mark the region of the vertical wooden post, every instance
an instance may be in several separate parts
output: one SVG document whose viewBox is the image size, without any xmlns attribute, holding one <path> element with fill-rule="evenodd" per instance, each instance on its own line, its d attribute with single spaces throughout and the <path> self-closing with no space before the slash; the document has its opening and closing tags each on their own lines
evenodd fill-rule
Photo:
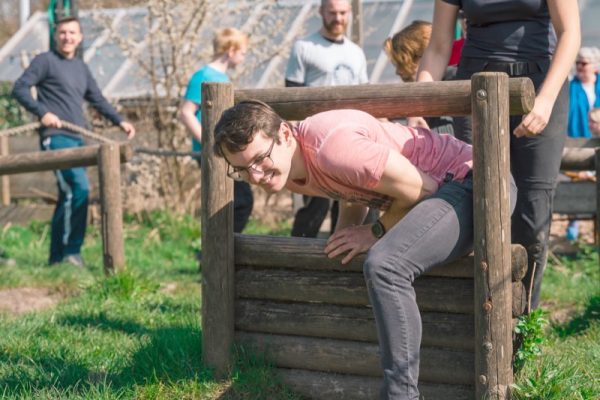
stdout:
<svg viewBox="0 0 600 400">
<path fill-rule="evenodd" d="M 363 45 L 363 40 L 364 36 L 363 31 L 363 21 L 364 17 L 363 13 L 362 0 L 352 0 L 352 34 L 351 38 L 353 42 L 360 46 L 362 49 Z"/>
<path fill-rule="evenodd" d="M 1 202 L 3 206 L 9 206 L 11 201 L 10 190 L 10 179 L 8 175 L 4 175 L 0 177 L 1 181 L 1 185 L 2 197 Z M 2 136 L 0 139 L 0 156 L 9 155 L 9 142 L 8 137 Z"/>
<path fill-rule="evenodd" d="M 98 154 L 98 168 L 100 192 L 101 210 L 102 237 L 103 241 L 103 253 L 104 271 L 106 275 L 124 269 L 125 263 L 123 231 L 123 220 L 121 189 L 120 162 L 120 148 L 118 143 L 101 144 Z"/>
<path fill-rule="evenodd" d="M 594 237 L 596 246 L 600 246 L 600 148 L 595 148 L 595 158 L 596 184 L 596 209 L 594 225 Z"/>
<path fill-rule="evenodd" d="M 202 246 L 202 318 L 203 354 L 204 362 L 208 367 L 213 368 L 217 377 L 222 378 L 229 372 L 231 364 L 231 353 L 234 337 L 234 263 L 233 240 L 233 181 L 226 176 L 227 164 L 223 158 L 216 157 L 213 150 L 214 141 L 214 129 L 223 111 L 232 106 L 234 98 L 233 85 L 226 83 L 203 83 L 202 88 L 202 144 L 201 191 L 202 207 L 201 224 Z"/>
<path fill-rule="evenodd" d="M 472 78 L 472 103 L 474 170 L 474 203 L 475 301 L 475 359 L 476 399 L 509 399 L 512 380 L 512 315 L 511 264 L 510 241 L 511 237 L 510 224 L 509 151 L 509 115 L 508 76 L 503 73 L 477 73 Z"/>
</svg>

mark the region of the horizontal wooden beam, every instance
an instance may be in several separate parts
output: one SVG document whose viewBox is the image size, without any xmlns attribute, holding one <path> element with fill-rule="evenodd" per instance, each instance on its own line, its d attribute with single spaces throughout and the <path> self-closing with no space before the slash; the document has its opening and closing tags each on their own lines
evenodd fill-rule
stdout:
<svg viewBox="0 0 600 400">
<path fill-rule="evenodd" d="M 236 330 L 259 333 L 266 333 L 315 337 L 361 341 L 377 343 L 377 334 L 372 309 L 365 307 L 356 307 L 309 303 L 286 303 L 256 300 L 239 300 L 236 302 L 235 323 Z M 422 346 L 443 347 L 470 351 L 474 351 L 474 325 L 472 315 L 424 312 L 421 317 L 423 329 L 422 340 Z"/>
<path fill-rule="evenodd" d="M 380 365 L 378 345 L 371 343 L 341 340 L 310 338 L 297 336 L 261 334 L 237 332 L 235 336 L 237 342 L 257 352 L 264 353 L 268 359 L 277 367 L 350 374 L 377 377 L 382 377 L 382 372 Z M 449 384 L 470 385 L 474 384 L 474 353 L 470 352 L 440 348 L 422 347 L 421 352 L 419 377 L 423 381 L 435 383 Z"/>
<path fill-rule="evenodd" d="M 326 257 L 324 251 L 326 240 L 322 239 L 236 234 L 234 239 L 235 257 L 235 264 L 239 266 L 245 266 L 265 268 L 281 268 L 309 270 L 362 272 L 362 267 L 365 259 L 364 255 L 359 256 L 346 265 L 340 263 L 341 258 L 331 259 Z M 472 254 L 448 264 L 437 267 L 428 272 L 426 276 L 466 278 L 472 278 L 474 273 L 473 269 L 474 261 Z M 512 245 L 513 280 L 521 280 L 527 265 L 527 255 L 525 249 L 519 245 Z"/>
<path fill-rule="evenodd" d="M 0 175 L 5 175 L 52 170 L 58 170 L 79 167 L 86 167 L 98 164 L 98 159 L 99 145 L 88 146 L 58 150 L 33 152 L 0 156 Z M 120 156 L 121 164 L 129 161 L 133 156 L 133 151 L 131 145 L 127 143 L 120 143 Z"/>
<path fill-rule="evenodd" d="M 326 87 L 306 87 L 235 90 L 235 102 L 251 99 L 258 99 L 271 105 L 282 118 L 290 120 L 300 120 L 316 113 L 333 109 L 357 109 L 365 111 L 376 117 L 395 118 L 413 116 L 462 116 L 471 114 L 471 81 L 458 81 L 428 82 Z M 509 82 L 510 110 L 511 115 L 520 115 L 528 113 L 533 107 L 535 94 L 532 82 L 527 78 L 511 78 Z"/>
<path fill-rule="evenodd" d="M 245 268 L 236 270 L 236 294 L 239 298 L 297 302 L 315 302 L 339 305 L 366 306 L 370 304 L 364 279 L 362 273 L 350 273 L 313 271 L 307 272 L 284 270 L 258 270 Z M 436 277 L 424 277 L 416 280 L 414 286 L 417 296 L 417 301 L 421 311 L 428 311 L 472 314 L 474 310 L 473 295 L 473 279 L 440 278 Z"/>
<path fill-rule="evenodd" d="M 596 182 L 588 181 L 562 181 L 558 183 L 555 193 L 553 205 L 553 212 L 561 214 L 596 214 L 597 210 L 596 193 L 597 189 Z"/>
<path fill-rule="evenodd" d="M 595 170 L 595 148 L 590 148 L 564 147 L 561 162 L 560 170 L 574 170 L 578 171 L 589 170 Z"/>
<path fill-rule="evenodd" d="M 366 306 L 370 304 L 362 273 L 346 272 L 303 271 L 243 268 L 236 271 L 236 294 L 238 298 L 284 302 L 319 303 L 346 306 Z M 455 313 L 462 314 L 474 314 L 474 281 L 470 279 L 437 277 L 422 277 L 415 280 L 414 285 L 419 309 L 423 312 Z M 521 302 L 521 295 L 516 292 L 513 296 L 513 301 Z M 513 287 L 514 291 L 520 287 L 517 281 Z M 513 309 L 519 309 L 519 305 L 513 305 Z"/>
<path fill-rule="evenodd" d="M 277 371 L 283 382 L 296 392 L 308 398 L 316 400 L 359 400 L 379 398 L 379 394 L 382 382 L 381 378 L 344 374 L 340 374 L 294 369 L 279 368 Z M 435 384 L 427 382 L 419 382 L 420 395 L 425 399 L 473 400 L 475 394 L 473 386 L 459 385 Z"/>
</svg>

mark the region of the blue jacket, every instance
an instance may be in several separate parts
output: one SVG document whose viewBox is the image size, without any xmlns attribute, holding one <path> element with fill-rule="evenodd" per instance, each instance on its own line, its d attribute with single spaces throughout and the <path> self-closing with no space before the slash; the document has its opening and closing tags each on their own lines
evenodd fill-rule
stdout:
<svg viewBox="0 0 600 400">
<path fill-rule="evenodd" d="M 570 100 L 568 122 L 568 133 L 569 137 L 579 137 L 588 138 L 592 137 L 588 124 L 588 115 L 590 111 L 589 101 L 580 80 L 575 77 L 570 81 Z M 594 105 L 595 108 L 600 106 L 600 75 L 597 73 L 595 87 L 596 99 Z"/>
</svg>

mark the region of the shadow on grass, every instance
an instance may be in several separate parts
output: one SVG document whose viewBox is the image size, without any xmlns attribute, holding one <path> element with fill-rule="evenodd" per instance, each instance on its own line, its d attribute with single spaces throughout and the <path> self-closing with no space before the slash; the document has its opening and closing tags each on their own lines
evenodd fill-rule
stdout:
<svg viewBox="0 0 600 400">
<path fill-rule="evenodd" d="M 600 320 L 600 295 L 596 295 L 591 297 L 583 313 L 577 316 L 576 316 L 566 323 L 561 325 L 555 326 L 554 329 L 558 336 L 565 339 L 566 337 L 579 334 L 588 329 L 592 321 Z"/>
<path fill-rule="evenodd" d="M 124 355 L 128 363 L 115 371 L 104 370 L 102 366 L 90 366 L 94 362 L 88 360 L 85 364 L 78 360 L 72 360 L 70 349 L 58 350 L 65 356 L 50 356 L 56 349 L 34 355 L 26 354 L 19 354 L 9 357 L 3 354 L 0 358 L 0 362 L 10 366 L 10 370 L 0 376 L 0 396 L 13 396 L 18 398 L 22 395 L 35 396 L 35 392 L 43 392 L 47 390 L 72 391 L 85 395 L 91 388 L 108 382 L 112 391 L 134 391 L 135 387 L 159 382 L 167 384 L 187 380 L 199 382 L 209 382 L 212 376 L 211 372 L 201 365 L 201 330 L 196 326 L 174 326 L 151 329 L 129 320 L 110 318 L 101 313 L 96 316 L 69 316 L 57 322 L 65 326 L 91 328 L 116 331 L 145 338 L 139 342 L 145 343 L 130 357 Z"/>
</svg>

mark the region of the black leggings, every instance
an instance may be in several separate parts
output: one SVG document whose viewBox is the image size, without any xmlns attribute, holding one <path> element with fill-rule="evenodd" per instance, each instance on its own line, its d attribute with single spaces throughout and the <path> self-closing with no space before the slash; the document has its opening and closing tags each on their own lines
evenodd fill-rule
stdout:
<svg viewBox="0 0 600 400">
<path fill-rule="evenodd" d="M 531 297 L 532 309 L 538 307 L 542 277 L 546 261 L 554 192 L 566 136 L 569 99 L 568 84 L 566 80 L 556 100 L 548 125 L 538 136 L 518 138 L 510 134 L 510 145 L 511 170 L 518 189 L 516 208 L 512 217 L 512 242 L 522 244 L 527 250 L 529 264 L 527 274 L 523 281 L 528 291 L 533 278 Z M 511 72 L 514 68 L 503 68 L 502 63 L 495 63 L 491 65 L 484 60 L 464 59 L 458 69 L 456 79 L 470 79 L 472 74 L 482 71 L 499 71 L 508 73 L 512 77 L 527 77 L 531 79 L 537 92 L 546 75 L 550 61 L 529 62 L 529 67 L 517 74 Z M 470 118 L 455 119 L 455 135 L 463 141 L 471 142 L 471 123 Z M 512 116 L 510 120 L 510 131 L 514 130 L 522 120 L 522 116 Z"/>
</svg>

